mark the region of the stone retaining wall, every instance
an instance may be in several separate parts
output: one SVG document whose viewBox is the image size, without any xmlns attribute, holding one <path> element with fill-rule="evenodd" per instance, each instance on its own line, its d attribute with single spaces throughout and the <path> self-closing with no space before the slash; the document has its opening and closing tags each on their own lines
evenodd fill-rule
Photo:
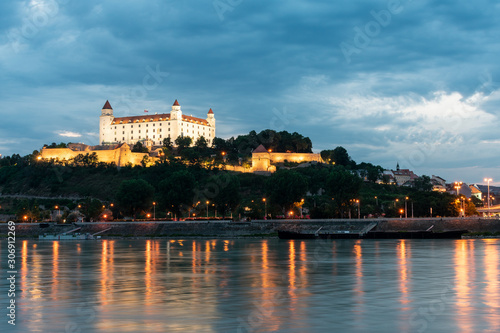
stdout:
<svg viewBox="0 0 500 333">
<path fill-rule="evenodd" d="M 183 236 L 218 237 L 264 236 L 276 233 L 277 230 L 290 230 L 306 232 L 313 232 L 321 228 L 322 232 L 341 230 L 359 231 L 372 222 L 379 223 L 373 230 L 380 231 L 410 231 L 425 230 L 434 225 L 433 230 L 437 232 L 452 230 L 468 230 L 472 232 L 500 232 L 500 220 L 496 219 L 462 218 L 447 218 L 445 219 L 408 219 L 332 220 L 259 220 L 248 222 L 215 221 L 177 222 L 125 222 L 87 223 L 77 224 L 83 228 L 76 232 L 93 234 L 111 227 L 112 229 L 101 234 L 103 238 L 112 236 L 123 237 L 179 237 Z M 40 228 L 38 223 L 17 223 L 16 228 L 16 237 L 36 237 L 40 234 L 59 234 L 74 229 L 75 225 L 62 225 L 52 224 L 47 228 Z M 0 223 L 0 234 L 7 235 L 7 223 Z"/>
</svg>

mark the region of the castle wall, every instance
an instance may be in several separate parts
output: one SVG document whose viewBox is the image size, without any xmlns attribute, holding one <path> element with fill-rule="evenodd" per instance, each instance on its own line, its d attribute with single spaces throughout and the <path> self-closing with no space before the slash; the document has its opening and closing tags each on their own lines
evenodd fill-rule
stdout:
<svg viewBox="0 0 500 333">
<path fill-rule="evenodd" d="M 159 158 L 155 157 L 150 157 L 148 153 L 140 153 L 132 152 L 128 146 L 122 147 L 112 150 L 96 150 L 81 152 L 83 151 L 74 151 L 68 148 L 43 148 L 41 154 L 43 159 L 69 160 L 80 154 L 88 154 L 96 153 L 99 162 L 110 163 L 114 163 L 118 166 L 124 166 L 129 163 L 133 165 L 141 165 L 144 156 L 148 156 L 150 163 L 154 163 Z"/>
</svg>

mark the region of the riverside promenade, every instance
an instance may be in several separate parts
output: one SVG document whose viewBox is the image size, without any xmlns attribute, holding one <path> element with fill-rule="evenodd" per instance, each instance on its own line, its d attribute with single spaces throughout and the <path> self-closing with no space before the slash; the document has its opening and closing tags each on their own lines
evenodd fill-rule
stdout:
<svg viewBox="0 0 500 333">
<path fill-rule="evenodd" d="M 376 224 L 371 231 L 397 232 L 426 230 L 430 228 L 435 232 L 458 230 L 467 230 L 471 232 L 500 232 L 500 220 L 474 217 L 460 218 L 437 218 L 349 219 L 303 219 L 281 220 L 256 220 L 240 222 L 203 220 L 191 221 L 144 221 L 122 222 L 88 222 L 69 224 L 61 224 L 49 223 L 49 227 L 41 228 L 39 223 L 16 223 L 16 237 L 27 238 L 37 237 L 41 234 L 60 234 L 81 227 L 77 232 L 93 234 L 109 229 L 99 234 L 104 238 L 111 237 L 199 237 L 229 238 L 234 237 L 269 237 L 276 236 L 277 230 L 285 230 L 303 232 L 313 232 L 321 228 L 322 232 L 332 232 L 338 230 L 349 230 L 354 233 L 372 224 Z M 7 223 L 0 223 L 0 234 L 7 235 Z"/>
</svg>

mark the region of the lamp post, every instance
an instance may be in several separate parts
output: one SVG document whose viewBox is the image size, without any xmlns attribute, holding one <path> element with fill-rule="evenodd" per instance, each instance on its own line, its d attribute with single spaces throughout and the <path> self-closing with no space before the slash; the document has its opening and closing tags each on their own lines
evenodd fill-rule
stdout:
<svg viewBox="0 0 500 333">
<path fill-rule="evenodd" d="M 207 213 L 207 220 L 208 218 L 208 209 L 209 201 L 206 201 Z"/>
<path fill-rule="evenodd" d="M 400 211 L 400 219 L 402 219 L 403 209 L 400 209 L 399 213 Z"/>
<path fill-rule="evenodd" d="M 300 217 L 302 220 L 303 216 L 303 212 L 302 208 L 304 203 L 304 199 L 301 199 L 300 212 Z"/>
<path fill-rule="evenodd" d="M 154 216 L 153 220 L 155 220 L 155 214 L 156 202 L 153 202 L 154 212 Z"/>
<path fill-rule="evenodd" d="M 264 198 L 262 199 L 265 205 L 265 213 L 264 220 L 267 220 L 267 202 L 266 198 Z"/>
<path fill-rule="evenodd" d="M 410 197 L 405 197 L 405 220 L 407 217 L 407 202 L 409 198 Z"/>
<path fill-rule="evenodd" d="M 488 185 L 487 203 L 488 205 L 488 217 L 492 216 L 491 215 L 490 212 L 490 182 L 493 180 L 490 178 L 485 178 L 484 181 L 486 181 Z"/>
<path fill-rule="evenodd" d="M 455 184 L 454 187 L 455 188 L 457 192 L 457 196 L 459 197 L 459 191 L 462 186 L 463 182 L 460 181 L 460 182 L 455 181 L 454 184 Z M 460 199 L 460 204 L 461 208 L 460 209 L 462 215 L 463 212 L 462 203 Z"/>
<path fill-rule="evenodd" d="M 360 201 L 358 198 L 356 201 L 358 208 L 358 219 L 360 219 Z"/>
<path fill-rule="evenodd" d="M 375 198 L 376 202 L 376 206 L 378 207 L 378 196 L 373 197 Z"/>
</svg>

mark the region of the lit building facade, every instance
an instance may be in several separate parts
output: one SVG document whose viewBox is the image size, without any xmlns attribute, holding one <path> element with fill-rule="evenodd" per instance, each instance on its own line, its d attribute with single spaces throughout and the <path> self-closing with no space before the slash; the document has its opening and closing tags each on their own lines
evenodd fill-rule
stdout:
<svg viewBox="0 0 500 333">
<path fill-rule="evenodd" d="M 158 114 L 150 114 L 146 113 L 142 116 L 120 117 L 115 117 L 109 101 L 106 102 L 101 112 L 99 128 L 99 141 L 101 145 L 115 145 L 121 143 L 126 143 L 129 145 L 133 145 L 138 142 L 144 142 L 148 145 L 162 145 L 165 138 L 170 138 L 172 143 L 180 136 L 186 137 L 190 136 L 194 144 L 198 138 L 203 136 L 210 147 L 215 136 L 215 117 L 212 109 L 209 110 L 205 119 L 183 115 L 181 107 L 176 99 L 170 113 Z"/>
</svg>

